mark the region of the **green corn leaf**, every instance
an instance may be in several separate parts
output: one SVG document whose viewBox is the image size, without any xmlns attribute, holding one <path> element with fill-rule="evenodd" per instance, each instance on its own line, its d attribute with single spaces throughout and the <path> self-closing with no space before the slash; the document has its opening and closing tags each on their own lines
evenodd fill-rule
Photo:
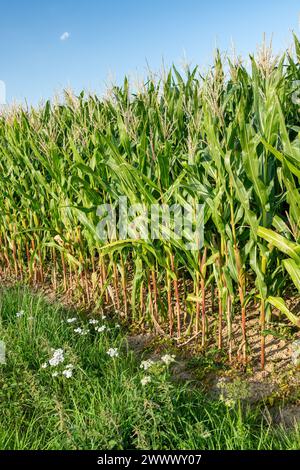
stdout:
<svg viewBox="0 0 300 470">
<path fill-rule="evenodd" d="M 284 301 L 281 297 L 274 297 L 270 296 L 267 298 L 267 302 L 271 304 L 271 305 L 279 310 L 295 325 L 299 327 L 300 327 L 300 318 L 298 317 L 289 310 L 286 305 Z"/>
<path fill-rule="evenodd" d="M 300 246 L 295 243 L 288 240 L 284 237 L 269 229 L 263 227 L 259 227 L 257 231 L 258 236 L 262 237 L 272 245 L 279 249 L 282 252 L 288 255 L 296 261 L 300 263 Z"/>
</svg>

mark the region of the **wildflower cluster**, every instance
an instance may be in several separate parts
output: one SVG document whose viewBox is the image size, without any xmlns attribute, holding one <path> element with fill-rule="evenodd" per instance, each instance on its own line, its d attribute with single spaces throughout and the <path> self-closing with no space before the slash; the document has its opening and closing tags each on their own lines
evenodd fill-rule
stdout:
<svg viewBox="0 0 300 470">
<path fill-rule="evenodd" d="M 101 325 L 103 326 L 97 326 L 95 327 L 95 331 L 99 332 L 100 333 L 107 329 L 106 325 Z"/>
<path fill-rule="evenodd" d="M 171 363 L 175 362 L 175 355 L 165 354 L 165 355 L 161 357 L 162 362 L 166 364 L 168 367 Z"/>
<path fill-rule="evenodd" d="M 140 368 L 146 371 L 147 370 L 152 367 L 155 363 L 153 360 L 149 359 L 148 360 L 142 361 L 140 365 Z"/>
<path fill-rule="evenodd" d="M 151 377 L 149 376 L 144 376 L 141 380 L 141 382 L 142 386 L 146 386 L 147 384 L 151 382 Z"/>
<path fill-rule="evenodd" d="M 118 349 L 116 348 L 110 348 L 107 352 L 108 355 L 113 358 L 116 357 L 120 356 L 119 355 Z"/>
<path fill-rule="evenodd" d="M 70 364 L 68 364 L 62 372 L 63 375 L 67 378 L 71 378 L 73 374 L 74 365 Z"/>
<path fill-rule="evenodd" d="M 57 367 L 60 366 L 64 361 L 65 359 L 64 350 L 60 348 L 56 350 L 52 349 L 52 356 L 47 362 L 43 363 L 41 367 L 45 369 L 50 366 L 50 367 L 57 368 L 59 368 L 52 372 L 52 377 L 57 377 L 60 375 L 64 376 L 66 378 L 71 378 L 73 374 L 73 371 L 75 366 L 72 364 L 68 364 L 68 365 L 61 367 Z"/>
<path fill-rule="evenodd" d="M 58 349 L 52 349 L 52 356 L 45 362 L 41 366 L 42 369 L 45 369 L 49 367 L 54 369 L 52 373 L 52 377 L 57 377 L 62 376 L 68 379 L 72 377 L 75 366 L 71 364 L 64 365 L 65 357 L 64 349 L 60 348 Z M 86 324 L 77 325 L 73 328 L 73 332 L 81 336 L 86 336 L 92 331 L 91 328 L 97 333 L 101 333 L 105 331 L 109 331 L 111 329 L 105 324 L 99 323 L 107 318 L 103 314 L 100 319 L 90 318 Z M 107 351 L 107 355 L 111 357 L 111 358 L 115 358 L 119 356 L 119 352 L 117 348 L 110 347 Z M 65 320 L 67 324 L 71 325 L 79 321 L 79 318 L 75 317 L 70 317 Z M 20 316 L 24 314 L 23 310 L 16 315 Z M 116 324 L 114 328 L 120 328 L 120 324 Z"/>
<path fill-rule="evenodd" d="M 152 382 L 152 378 L 155 374 L 158 377 L 164 377 L 165 375 L 166 369 L 171 363 L 175 362 L 175 355 L 165 354 L 160 359 L 160 360 L 155 361 L 151 359 L 143 360 L 140 365 L 140 368 L 145 371 L 151 372 L 152 376 L 148 375 L 145 375 L 141 380 L 141 385 L 144 386 Z"/>
<path fill-rule="evenodd" d="M 90 318 L 88 321 L 88 326 L 93 327 L 95 332 L 100 333 L 104 332 L 105 330 L 108 331 L 110 330 L 107 325 L 103 324 L 99 324 L 101 319 L 103 322 L 106 318 L 106 315 L 102 315 L 100 321 L 99 319 L 94 318 Z M 89 334 L 92 330 L 87 326 L 77 326 L 73 331 L 77 334 L 81 336 L 85 336 Z M 71 324 L 76 322 L 79 320 L 75 317 L 71 318 L 69 318 L 65 321 L 69 324 Z M 114 328 L 120 328 L 120 324 L 116 324 Z"/>
<path fill-rule="evenodd" d="M 88 335 L 89 334 L 89 330 L 88 328 L 84 328 L 78 327 L 74 329 L 74 332 L 82 336 Z"/>
<path fill-rule="evenodd" d="M 62 362 L 64 361 L 64 353 L 63 349 L 56 349 L 58 350 L 54 350 L 52 358 L 49 361 L 50 366 L 56 366 Z"/>
</svg>

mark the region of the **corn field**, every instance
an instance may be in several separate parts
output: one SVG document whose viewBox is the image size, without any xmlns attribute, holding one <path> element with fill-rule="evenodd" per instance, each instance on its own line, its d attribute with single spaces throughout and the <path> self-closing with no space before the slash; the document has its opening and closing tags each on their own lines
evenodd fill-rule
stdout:
<svg viewBox="0 0 300 470">
<path fill-rule="evenodd" d="M 285 323 L 300 327 L 300 318 L 290 306 L 289 299 L 297 299 L 300 289 L 300 108 L 296 90 L 300 75 L 300 42 L 294 36 L 295 52 L 274 58 L 266 45 L 247 67 L 239 59 L 226 59 L 217 51 L 213 66 L 203 77 L 196 67 L 180 74 L 175 67 L 157 77 L 153 75 L 137 90 L 131 91 L 127 77 L 122 86 L 116 86 L 103 98 L 82 93 L 78 97 L 66 91 L 63 103 L 47 103 L 37 108 L 19 108 L 4 110 L 0 116 L 0 188 L 1 192 L 0 261 L 1 278 L 17 280 L 32 285 L 49 285 L 54 292 L 65 294 L 88 308 L 110 309 L 138 328 L 149 328 L 182 344 L 194 340 L 203 350 L 212 344 L 227 352 L 230 361 L 237 357 L 245 365 L 248 359 L 247 325 L 250 311 L 255 313 L 260 332 L 261 366 L 265 365 L 265 329 L 279 315 Z M 204 243 L 199 250 L 189 250 L 183 241 L 173 238 L 100 241 L 94 233 L 98 222 L 97 207 L 102 204 L 115 204 L 123 195 L 131 203 L 148 207 L 153 204 L 179 204 L 189 207 L 196 202 L 203 205 Z M 232 335 L 232 323 L 238 323 L 240 331 L 238 339 Z"/>
</svg>

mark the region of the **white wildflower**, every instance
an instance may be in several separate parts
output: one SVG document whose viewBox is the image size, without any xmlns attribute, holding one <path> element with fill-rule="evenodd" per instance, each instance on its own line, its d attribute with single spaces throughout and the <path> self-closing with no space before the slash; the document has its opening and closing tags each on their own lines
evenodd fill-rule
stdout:
<svg viewBox="0 0 300 470">
<path fill-rule="evenodd" d="M 234 407 L 236 403 L 234 399 L 228 399 L 228 398 L 226 399 L 225 397 L 224 401 L 225 405 L 230 408 L 233 408 Z"/>
<path fill-rule="evenodd" d="M 64 353 L 63 349 L 56 349 L 58 350 L 54 350 L 52 358 L 49 360 L 49 364 L 52 366 L 56 366 L 62 362 L 64 361 Z"/>
<path fill-rule="evenodd" d="M 75 328 L 74 331 L 75 333 L 82 334 L 83 330 L 81 327 L 77 327 L 79 328 Z"/>
<path fill-rule="evenodd" d="M 140 368 L 144 370 L 148 370 L 151 366 L 155 364 L 153 360 L 149 359 L 148 360 L 142 361 L 140 365 Z"/>
<path fill-rule="evenodd" d="M 171 364 L 171 363 L 175 361 L 175 355 L 165 354 L 165 355 L 161 357 L 162 362 L 164 362 L 167 366 Z"/>
<path fill-rule="evenodd" d="M 56 377 L 60 374 L 56 371 L 52 373 L 52 377 Z"/>
<path fill-rule="evenodd" d="M 146 376 L 142 378 L 141 381 L 142 386 L 146 386 L 147 384 L 151 382 L 151 378 L 150 376 Z"/>
<path fill-rule="evenodd" d="M 102 332 L 107 328 L 106 325 L 103 325 L 99 327 L 95 327 L 95 330 L 100 333 Z"/>
<path fill-rule="evenodd" d="M 89 332 L 89 330 L 88 329 L 84 329 L 80 327 L 77 328 L 76 329 L 75 327 L 74 332 L 79 334 L 83 336 L 83 335 L 87 335 Z"/>
<path fill-rule="evenodd" d="M 107 352 L 108 355 L 113 358 L 114 357 L 118 357 L 119 353 L 117 348 L 110 348 Z"/>
<path fill-rule="evenodd" d="M 71 317 L 73 318 L 69 318 L 66 320 L 68 324 L 69 322 L 70 324 L 76 322 L 77 320 L 77 318 L 75 317 Z"/>
<path fill-rule="evenodd" d="M 89 324 L 96 325 L 99 323 L 99 320 L 95 319 L 90 319 L 89 322 Z"/>
<path fill-rule="evenodd" d="M 120 325 L 119 324 L 115 324 L 115 328 L 120 328 Z"/>
<path fill-rule="evenodd" d="M 42 368 L 44 369 L 48 367 L 48 363 L 46 362 L 42 364 L 41 367 Z"/>
<path fill-rule="evenodd" d="M 104 315 L 102 315 L 102 320 L 105 320 L 107 317 Z"/>
<path fill-rule="evenodd" d="M 22 311 L 18 311 L 16 314 L 16 317 L 19 318 L 23 316 L 25 312 L 23 311 L 25 310 L 20 310 Z"/>
<path fill-rule="evenodd" d="M 73 369 L 71 368 L 65 368 L 67 369 L 63 370 L 62 374 L 67 378 L 71 378 L 73 374 Z"/>
</svg>

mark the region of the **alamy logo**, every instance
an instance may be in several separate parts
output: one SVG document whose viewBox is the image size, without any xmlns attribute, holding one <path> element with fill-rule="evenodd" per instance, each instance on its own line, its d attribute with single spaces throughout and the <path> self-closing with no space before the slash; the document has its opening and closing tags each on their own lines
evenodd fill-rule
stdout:
<svg viewBox="0 0 300 470">
<path fill-rule="evenodd" d="M 148 206 L 141 204 L 128 205 L 128 201 L 126 196 L 121 196 L 114 205 L 110 204 L 104 204 L 99 206 L 97 210 L 97 215 L 100 220 L 96 228 L 96 233 L 97 239 L 107 243 L 113 241 L 131 239 L 148 241 L 150 240 L 181 241 L 186 250 L 198 250 L 203 247 L 204 235 L 204 205 L 198 204 L 195 200 L 193 204 L 186 203 L 185 206 L 178 204 L 169 205 L 167 204 L 151 204 Z"/>
<path fill-rule="evenodd" d="M 0 364 L 4 364 L 6 363 L 5 348 L 5 343 L 2 341 L 0 341 Z"/>
</svg>

